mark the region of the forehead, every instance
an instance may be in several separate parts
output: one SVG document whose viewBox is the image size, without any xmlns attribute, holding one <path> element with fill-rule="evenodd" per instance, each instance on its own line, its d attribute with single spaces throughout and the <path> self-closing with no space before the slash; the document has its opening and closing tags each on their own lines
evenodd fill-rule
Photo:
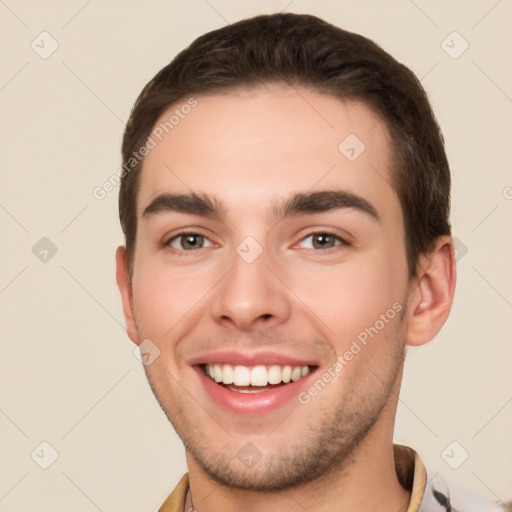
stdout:
<svg viewBox="0 0 512 512">
<path fill-rule="evenodd" d="M 242 213 L 252 214 L 257 210 L 264 210 L 271 197 L 283 197 L 295 192 L 340 188 L 362 195 L 379 203 L 397 202 L 389 174 L 390 140 L 386 126 L 372 109 L 359 101 L 346 102 L 332 96 L 306 89 L 294 89 L 286 86 L 267 86 L 219 95 L 195 96 L 196 105 L 192 108 L 183 108 L 188 98 L 168 108 L 156 123 L 152 136 L 155 146 L 144 159 L 138 199 L 138 217 L 154 196 L 167 192 L 181 193 L 202 192 L 220 199 Z"/>
</svg>

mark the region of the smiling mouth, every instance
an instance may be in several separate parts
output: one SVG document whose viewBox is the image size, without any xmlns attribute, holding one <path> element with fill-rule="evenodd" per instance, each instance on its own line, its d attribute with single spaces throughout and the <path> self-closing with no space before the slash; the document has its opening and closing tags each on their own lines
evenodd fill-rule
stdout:
<svg viewBox="0 0 512 512">
<path fill-rule="evenodd" d="M 217 384 L 235 392 L 242 393 L 258 393 L 263 392 L 295 382 L 305 377 L 317 367 L 313 366 L 305 366 L 275 365 L 267 366 L 261 365 L 253 366 L 249 366 L 222 364 L 206 364 L 201 366 L 204 374 Z"/>
</svg>

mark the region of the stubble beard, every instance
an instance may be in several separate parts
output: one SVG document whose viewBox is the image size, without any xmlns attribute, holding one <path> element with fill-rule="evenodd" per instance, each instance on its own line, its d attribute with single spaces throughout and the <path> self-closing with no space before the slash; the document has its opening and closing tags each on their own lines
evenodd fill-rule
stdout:
<svg viewBox="0 0 512 512">
<path fill-rule="evenodd" d="M 376 424 L 387 404 L 395 411 L 399 384 L 397 380 L 401 379 L 405 350 L 401 329 L 405 311 L 401 313 L 393 338 L 387 340 L 393 344 L 385 376 L 378 376 L 369 368 L 368 375 L 369 383 L 364 391 L 356 385 L 342 395 L 336 404 L 322 412 L 324 416 L 321 420 L 315 419 L 299 439 L 271 454 L 265 455 L 251 468 L 246 468 L 236 456 L 236 450 L 216 450 L 217 440 L 207 438 L 201 433 L 201 429 L 165 391 L 165 386 L 158 386 L 149 368 L 145 368 L 149 384 L 159 404 L 184 444 L 186 449 L 206 475 L 219 484 L 234 489 L 261 492 L 273 492 L 298 487 L 334 472 L 340 473 L 348 469 L 353 462 L 355 452 Z"/>
</svg>

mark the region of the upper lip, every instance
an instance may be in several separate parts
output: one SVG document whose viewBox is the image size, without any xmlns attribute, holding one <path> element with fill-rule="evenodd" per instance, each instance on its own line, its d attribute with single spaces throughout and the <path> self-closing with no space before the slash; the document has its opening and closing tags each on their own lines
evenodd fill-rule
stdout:
<svg viewBox="0 0 512 512">
<path fill-rule="evenodd" d="M 310 360 L 300 359 L 289 355 L 266 351 L 258 352 L 225 351 L 227 350 L 206 353 L 192 358 L 187 361 L 189 365 L 222 364 L 229 364 L 234 366 L 238 365 L 243 366 L 260 366 L 258 365 L 269 366 L 275 365 L 284 366 L 318 366 L 317 362 Z"/>
</svg>

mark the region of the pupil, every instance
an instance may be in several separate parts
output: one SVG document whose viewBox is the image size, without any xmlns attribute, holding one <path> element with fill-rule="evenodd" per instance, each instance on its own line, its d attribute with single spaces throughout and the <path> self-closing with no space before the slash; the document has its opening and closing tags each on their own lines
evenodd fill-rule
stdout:
<svg viewBox="0 0 512 512">
<path fill-rule="evenodd" d="M 185 246 L 189 246 L 194 247 L 199 246 L 198 237 L 198 235 L 187 235 L 186 238 Z"/>
<path fill-rule="evenodd" d="M 329 246 L 331 241 L 330 238 L 332 238 L 328 235 L 325 235 L 321 234 L 316 236 L 316 240 L 317 244 L 318 245 L 322 248 L 325 248 L 328 244 Z"/>
</svg>

